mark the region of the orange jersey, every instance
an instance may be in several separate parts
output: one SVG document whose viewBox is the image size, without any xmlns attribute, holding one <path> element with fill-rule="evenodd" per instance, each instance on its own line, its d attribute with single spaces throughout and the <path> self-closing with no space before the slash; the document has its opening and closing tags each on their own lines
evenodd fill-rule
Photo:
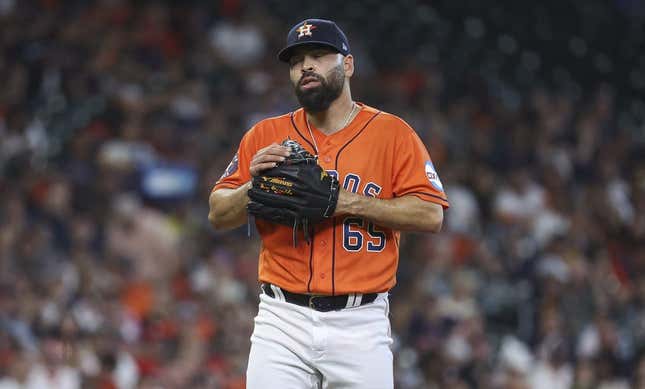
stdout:
<svg viewBox="0 0 645 389">
<path fill-rule="evenodd" d="M 249 168 L 252 157 L 261 149 L 274 142 L 279 143 L 289 137 L 314 154 L 317 145 L 320 166 L 339 179 L 342 188 L 352 192 L 383 199 L 412 195 L 426 201 L 437 203 L 447 208 L 449 204 L 426 147 L 412 128 L 400 118 L 360 103 L 361 111 L 347 127 L 331 135 L 326 135 L 311 126 L 314 142 L 307 127 L 304 111 L 300 109 L 292 113 L 261 121 L 245 134 L 234 159 L 213 189 L 240 187 L 251 179 Z M 342 215 L 316 225 L 310 245 L 300 236 L 297 247 L 293 247 L 292 228 L 256 219 L 256 225 L 262 239 L 262 246 L 259 258 L 259 281 L 275 284 L 291 292 L 332 295 L 337 294 L 383 292 L 395 286 L 399 254 L 399 232 L 350 215 Z"/>
</svg>

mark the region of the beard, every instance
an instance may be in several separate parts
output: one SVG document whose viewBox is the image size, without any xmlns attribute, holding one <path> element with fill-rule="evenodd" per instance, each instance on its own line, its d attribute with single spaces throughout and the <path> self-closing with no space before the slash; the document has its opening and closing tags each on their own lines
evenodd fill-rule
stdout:
<svg viewBox="0 0 645 389">
<path fill-rule="evenodd" d="M 326 79 L 317 74 L 310 72 L 303 74 L 299 81 L 294 87 L 296 96 L 301 106 L 308 112 L 315 113 L 327 110 L 333 101 L 341 95 L 345 80 L 343 65 L 340 64 L 329 71 Z M 314 77 L 320 84 L 319 86 L 306 90 L 301 89 L 301 82 L 306 77 Z"/>
</svg>

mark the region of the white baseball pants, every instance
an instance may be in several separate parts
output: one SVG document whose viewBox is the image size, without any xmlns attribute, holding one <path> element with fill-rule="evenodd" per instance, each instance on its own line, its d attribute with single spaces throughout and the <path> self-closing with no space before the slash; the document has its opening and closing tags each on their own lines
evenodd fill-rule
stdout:
<svg viewBox="0 0 645 389">
<path fill-rule="evenodd" d="M 247 389 L 393 389 L 393 357 L 390 347 L 392 340 L 390 332 L 388 293 L 381 293 L 373 303 L 338 311 L 322 312 L 281 301 L 279 296 L 273 298 L 261 293 L 258 314 L 255 319 L 254 331 L 251 337 L 252 344 L 247 369 Z"/>
</svg>

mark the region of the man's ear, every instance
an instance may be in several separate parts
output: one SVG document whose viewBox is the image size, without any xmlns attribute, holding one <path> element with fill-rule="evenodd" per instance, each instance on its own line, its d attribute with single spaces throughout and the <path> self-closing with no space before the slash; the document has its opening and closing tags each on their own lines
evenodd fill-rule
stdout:
<svg viewBox="0 0 645 389">
<path fill-rule="evenodd" d="M 348 55 L 343 57 L 343 64 L 345 75 L 346 77 L 350 77 L 353 75 L 354 71 L 354 59 L 352 55 L 348 53 Z"/>
</svg>

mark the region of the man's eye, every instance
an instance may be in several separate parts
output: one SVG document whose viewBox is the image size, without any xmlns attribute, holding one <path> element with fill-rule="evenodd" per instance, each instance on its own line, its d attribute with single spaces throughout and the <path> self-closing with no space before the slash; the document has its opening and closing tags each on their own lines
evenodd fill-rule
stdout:
<svg viewBox="0 0 645 389">
<path fill-rule="evenodd" d="M 293 66 L 299 63 L 300 62 L 302 62 L 302 57 L 292 57 L 290 60 L 290 65 Z"/>
</svg>

